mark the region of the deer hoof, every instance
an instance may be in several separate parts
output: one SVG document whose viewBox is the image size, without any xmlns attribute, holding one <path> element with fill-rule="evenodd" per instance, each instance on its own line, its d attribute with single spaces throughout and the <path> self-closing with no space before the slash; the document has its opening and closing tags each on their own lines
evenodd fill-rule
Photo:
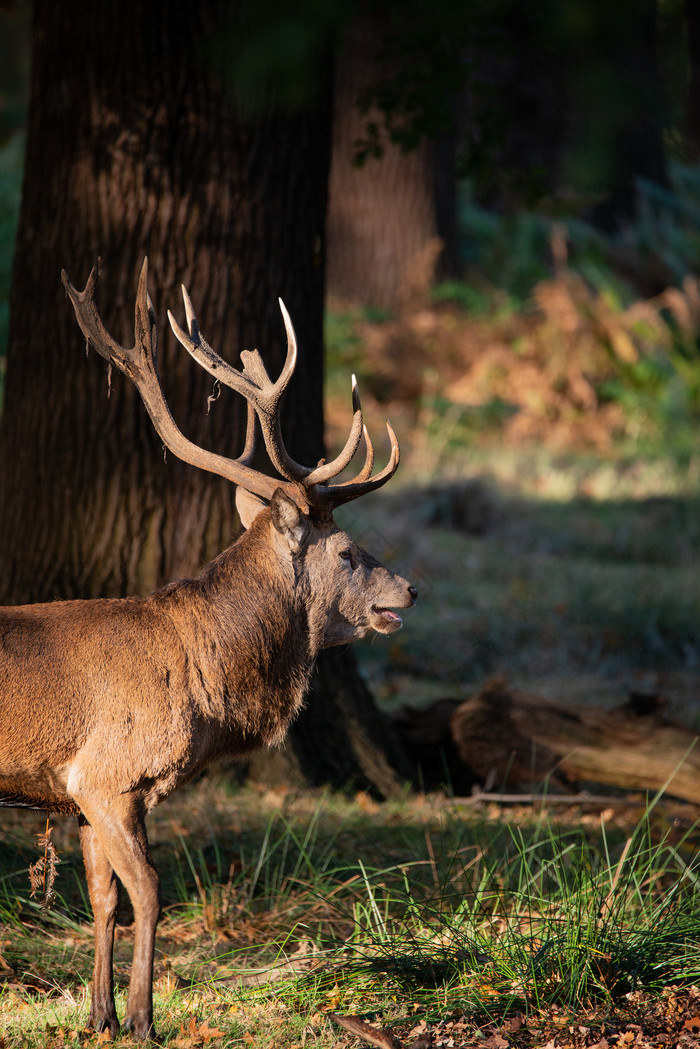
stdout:
<svg viewBox="0 0 700 1049">
<path fill-rule="evenodd" d="M 123 1027 L 123 1032 L 130 1035 L 137 1040 L 147 1040 L 156 1041 L 156 1036 L 152 1021 L 149 1017 L 143 1018 L 127 1016 L 124 1020 Z"/>
<path fill-rule="evenodd" d="M 98 1017 L 91 1014 L 88 1023 L 88 1029 L 93 1029 L 98 1035 L 108 1030 L 112 1040 L 118 1037 L 120 1030 L 120 1025 L 115 1012 L 111 1010 L 103 1016 Z"/>
</svg>

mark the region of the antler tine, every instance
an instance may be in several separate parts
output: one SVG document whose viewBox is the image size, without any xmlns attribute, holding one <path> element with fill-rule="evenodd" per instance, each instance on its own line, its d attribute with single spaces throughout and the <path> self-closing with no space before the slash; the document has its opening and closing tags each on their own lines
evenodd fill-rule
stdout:
<svg viewBox="0 0 700 1049">
<path fill-rule="evenodd" d="M 254 436 L 249 417 L 246 444 L 242 457 L 238 460 L 232 460 L 200 448 L 184 436 L 175 423 L 165 400 L 156 367 L 157 328 L 154 313 L 147 290 L 147 257 L 140 271 L 135 311 L 135 342 L 132 348 L 121 346 L 105 329 L 94 301 L 94 294 L 100 265 L 93 267 L 83 292 L 79 292 L 71 283 L 66 272 L 62 270 L 62 281 L 73 306 L 79 326 L 90 343 L 103 358 L 114 363 L 136 386 L 156 430 L 166 446 L 179 458 L 198 468 L 217 474 L 236 484 L 242 484 L 250 491 L 266 499 L 270 498 L 280 482 L 250 468 L 254 446 Z M 297 494 L 295 486 L 289 485 L 289 494 L 293 497 Z"/>
<path fill-rule="evenodd" d="M 286 476 L 300 482 L 310 504 L 318 507 L 329 508 L 340 505 L 377 489 L 387 482 L 398 469 L 400 455 L 398 442 L 389 421 L 387 425 L 391 446 L 390 459 L 385 468 L 373 478 L 374 450 L 368 431 L 363 421 L 361 404 L 356 377 L 353 373 L 352 387 L 353 419 L 349 436 L 343 449 L 335 459 L 328 463 L 323 463 L 311 470 L 301 467 L 289 458 L 283 444 L 277 416 L 273 430 L 267 431 L 263 428 L 268 453 L 276 468 Z M 326 484 L 349 465 L 355 454 L 364 434 L 366 445 L 366 457 L 362 468 L 355 478 L 333 485 Z M 296 339 L 290 316 L 280 298 L 280 305 L 288 337 L 288 345 L 293 347 L 296 356 Z"/>
<path fill-rule="evenodd" d="M 371 476 L 374 464 L 374 449 L 367 427 L 363 423 L 363 436 L 365 441 L 366 451 L 365 462 L 360 472 L 354 479 L 340 483 L 341 486 L 369 479 Z"/>
<path fill-rule="evenodd" d="M 287 354 L 281 374 L 272 388 L 275 394 L 274 401 L 271 397 L 269 410 L 257 411 L 267 451 L 272 463 L 282 476 L 306 486 L 306 479 L 312 472 L 312 468 L 297 463 L 287 452 L 282 435 L 279 408 L 279 401 L 295 370 L 297 357 L 297 341 L 291 318 L 282 299 L 278 298 L 287 337 Z M 260 355 L 257 351 L 242 351 L 241 356 L 245 370 L 265 378 L 269 384 L 269 379 Z"/>
<path fill-rule="evenodd" d="M 246 435 L 244 449 L 237 461 L 249 467 L 252 463 L 256 446 L 256 414 L 251 404 L 247 402 L 247 412 Z"/>
<path fill-rule="evenodd" d="M 282 438 L 278 413 L 272 418 L 270 427 L 266 427 L 264 419 L 260 418 L 266 445 L 270 459 L 283 476 L 300 483 L 310 504 L 328 508 L 342 504 L 380 487 L 395 473 L 399 463 L 399 445 L 391 425 L 387 422 L 391 446 L 390 460 L 386 467 L 372 479 L 371 475 L 374 464 L 374 449 L 367 429 L 364 425 L 357 381 L 353 374 L 352 387 L 353 419 L 349 435 L 344 447 L 335 459 L 311 469 L 296 463 L 286 451 Z M 328 481 L 342 472 L 353 458 L 364 434 L 366 445 L 365 462 L 360 472 L 354 479 L 334 485 L 327 485 Z M 288 356 L 283 372 L 285 388 L 291 374 L 290 362 L 296 362 L 297 343 L 292 321 L 281 298 L 279 302 L 288 338 Z M 282 375 L 276 384 L 281 385 Z"/>
<path fill-rule="evenodd" d="M 356 478 L 334 485 L 316 485 L 309 494 L 310 501 L 318 507 L 335 508 L 380 488 L 396 473 L 400 459 L 400 451 L 398 441 L 391 425 L 387 419 L 386 425 L 391 445 L 390 457 L 386 467 L 373 477 L 370 476 L 373 463 L 373 451 L 367 434 L 368 451 L 364 466 Z"/>
<path fill-rule="evenodd" d="M 90 272 L 84 291 L 79 293 L 71 283 L 64 268 L 61 272 L 62 283 L 73 305 L 78 323 L 89 344 L 93 346 L 102 357 L 116 364 L 124 373 L 129 375 L 127 353 L 105 329 L 94 301 L 94 294 L 101 267 L 101 259 L 98 259 Z M 146 266 L 145 259 L 141 273 Z"/>
<path fill-rule="evenodd" d="M 181 288 L 186 314 L 188 332 L 183 331 L 169 309 L 167 312 L 168 320 L 175 336 L 197 363 L 213 377 L 247 398 L 255 394 L 255 388 L 247 377 L 227 363 L 211 348 L 202 335 L 186 288 L 183 284 Z"/>
<path fill-rule="evenodd" d="M 328 463 L 323 463 L 309 472 L 303 483 L 305 488 L 325 483 L 343 471 L 350 463 L 356 452 L 365 430 L 356 378 L 353 374 L 352 384 L 353 419 L 349 436 L 343 449 L 335 459 Z M 368 451 L 371 447 L 371 442 L 368 446 Z"/>
<path fill-rule="evenodd" d="M 298 350 L 296 337 L 291 318 L 282 299 L 278 297 L 278 302 L 283 319 L 287 336 L 287 354 L 282 372 L 275 385 L 276 388 L 280 386 L 280 394 L 286 388 L 294 372 L 296 365 Z"/>
<path fill-rule="evenodd" d="M 135 340 L 133 348 L 122 347 L 106 330 L 93 300 L 100 266 L 93 267 L 83 293 L 76 290 L 63 270 L 62 279 L 82 331 L 101 356 L 113 363 L 135 383 L 157 432 L 165 444 L 177 457 L 194 466 L 217 474 L 268 500 L 279 486 L 303 509 L 314 507 L 325 512 L 379 488 L 392 477 L 399 465 L 399 445 L 391 425 L 387 422 L 391 450 L 389 463 L 373 477 L 374 451 L 363 417 L 355 375 L 352 381 L 353 420 L 348 438 L 343 449 L 335 459 L 311 469 L 296 463 L 287 452 L 281 434 L 279 401 L 293 374 L 297 355 L 296 338 L 290 317 L 281 299 L 280 306 L 287 335 L 287 354 L 284 366 L 276 382 L 272 384 L 258 351 L 242 351 L 243 368 L 240 372 L 222 360 L 202 337 L 187 291 L 182 288 L 188 331 L 183 331 L 168 311 L 168 316 L 175 335 L 204 370 L 245 397 L 247 404 L 247 423 L 245 447 L 239 459 L 231 459 L 206 451 L 187 439 L 175 424 L 164 397 L 156 366 L 157 329 L 154 311 L 147 289 L 148 259 L 144 259 L 139 278 L 135 309 Z M 258 423 L 261 429 L 271 462 L 285 480 L 280 481 L 252 469 Z M 365 463 L 355 478 L 334 485 L 327 483 L 349 465 L 364 434 L 366 445 Z"/>
<path fill-rule="evenodd" d="M 286 360 L 281 374 L 273 388 L 275 392 L 274 410 L 263 413 L 258 410 L 263 435 L 270 460 L 282 476 L 301 485 L 307 494 L 319 484 L 323 484 L 341 472 L 351 461 L 359 445 L 363 431 L 362 413 L 356 381 L 354 375 L 352 396 L 354 414 L 349 436 L 342 451 L 333 461 L 311 468 L 299 464 L 289 455 L 284 444 L 277 404 L 293 373 L 297 355 L 297 341 L 291 318 L 281 298 L 279 304 L 287 336 L 288 348 Z M 246 370 L 257 375 L 262 374 L 269 381 L 260 356 L 257 352 L 244 351 L 241 355 Z"/>
<path fill-rule="evenodd" d="M 187 290 L 183 284 L 182 292 L 189 332 L 182 329 L 168 310 L 168 316 L 171 327 L 177 338 L 199 365 L 218 380 L 242 395 L 257 413 L 268 453 L 273 464 L 283 477 L 296 483 L 303 481 L 312 470 L 296 462 L 287 452 L 282 438 L 279 411 L 280 400 L 295 370 L 297 355 L 297 343 L 290 317 L 283 303 L 279 300 L 287 334 L 288 343 L 285 363 L 278 379 L 272 383 L 258 350 L 241 352 L 243 370 L 239 371 L 220 357 L 202 336 Z"/>
<path fill-rule="evenodd" d="M 297 353 L 296 342 L 288 315 L 280 299 L 280 305 L 288 325 L 288 352 L 282 371 L 276 382 L 272 383 L 258 351 L 243 351 L 241 357 L 244 362 L 243 371 L 239 371 L 220 357 L 207 342 L 201 333 L 187 289 L 182 285 L 182 292 L 188 328 L 188 333 L 182 329 L 169 310 L 167 315 L 172 329 L 177 338 L 199 365 L 221 382 L 250 399 L 257 409 L 265 414 L 274 414 L 279 400 L 295 370 Z"/>
</svg>

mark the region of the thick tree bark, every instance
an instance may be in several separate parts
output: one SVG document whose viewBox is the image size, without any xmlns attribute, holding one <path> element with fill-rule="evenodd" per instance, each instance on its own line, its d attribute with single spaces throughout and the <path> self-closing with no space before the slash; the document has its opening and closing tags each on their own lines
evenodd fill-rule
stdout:
<svg viewBox="0 0 700 1049">
<path fill-rule="evenodd" d="M 194 571 L 229 542 L 235 525 L 231 487 L 164 455 L 136 391 L 115 372 L 110 397 L 102 362 L 83 360 L 80 334 L 59 280 L 62 266 L 81 287 L 97 255 L 105 260 L 99 302 L 108 328 L 119 340 L 132 342 L 136 277 L 143 255 L 148 253 L 151 290 L 160 322 L 167 306 L 182 318 L 179 282 L 187 285 L 207 339 L 234 364 L 241 349 L 259 347 L 274 375 L 287 349 L 276 297 L 282 295 L 294 320 L 301 348 L 297 374 L 286 398 L 284 426 L 290 452 L 301 461 L 316 463 L 323 446 L 323 246 L 330 129 L 330 97 L 324 86 L 306 112 L 242 119 L 217 63 L 226 5 L 210 2 L 172 5 L 165 0 L 115 0 L 97 5 L 37 1 L 24 190 L 14 263 L 5 405 L 0 433 L 0 597 L 7 603 L 140 592 Z M 228 390 L 206 411 L 212 381 L 186 357 L 161 322 L 160 372 L 175 419 L 190 439 L 227 456 L 240 454 L 243 411 Z M 324 737 L 327 754 L 352 753 L 358 776 L 364 759 L 350 739 L 347 719 L 340 708 Z M 314 701 L 295 731 L 315 725 Z M 357 687 L 355 664 L 348 656 L 342 672 Z M 384 748 L 376 733 L 370 746 Z"/>
<path fill-rule="evenodd" d="M 182 314 L 179 281 L 187 284 L 205 329 L 220 352 L 235 359 L 242 348 L 259 345 L 275 370 L 285 344 L 275 296 L 283 295 L 295 321 L 304 351 L 295 388 L 288 398 L 288 427 L 298 454 L 317 458 L 322 441 L 322 246 L 328 118 L 323 108 L 299 118 L 268 117 L 252 125 L 239 121 L 217 77 L 205 74 L 207 40 L 217 21 L 211 5 L 192 5 L 186 17 L 179 4 L 54 5 L 37 5 L 25 181 L 13 273 L 3 449 L 0 591 L 6 601 L 141 591 L 198 566 L 230 539 L 231 489 L 172 460 L 165 465 L 136 391 L 117 375 L 108 401 L 104 371 L 96 362 L 87 366 L 75 352 L 82 342 L 59 280 L 62 265 L 81 284 L 98 254 L 105 258 L 100 293 L 105 319 L 118 338 L 129 339 L 137 271 L 143 255 L 149 254 L 152 292 L 161 321 L 167 306 Z M 206 404 L 212 381 L 192 365 L 162 330 L 161 371 L 173 412 L 194 440 L 229 455 L 239 449 L 240 407 L 224 394 L 207 417 Z"/>
<path fill-rule="evenodd" d="M 342 298 L 395 310 L 417 288 L 424 288 L 431 283 L 442 244 L 437 222 L 435 159 L 440 157 L 440 213 L 450 241 L 455 227 L 454 203 L 455 197 L 454 171 L 448 168 L 454 157 L 444 146 L 437 154 L 431 142 L 423 141 L 415 150 L 406 153 L 387 140 L 382 158 L 371 157 L 359 168 L 354 162 L 358 142 L 365 138 L 368 119 L 357 107 L 358 94 L 380 75 L 379 48 L 384 30 L 381 18 L 359 17 L 344 34 L 336 59 L 335 104 L 328 223 L 328 291 Z"/>
</svg>

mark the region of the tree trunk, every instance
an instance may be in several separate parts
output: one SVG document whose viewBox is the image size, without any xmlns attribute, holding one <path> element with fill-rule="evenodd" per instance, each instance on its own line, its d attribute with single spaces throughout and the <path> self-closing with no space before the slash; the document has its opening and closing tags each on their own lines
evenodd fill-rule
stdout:
<svg viewBox="0 0 700 1049">
<path fill-rule="evenodd" d="M 276 297 L 282 295 L 294 320 L 302 352 L 297 373 L 286 399 L 284 426 L 292 456 L 315 464 L 323 445 L 323 244 L 330 134 L 330 97 L 324 83 L 306 112 L 280 115 L 270 106 L 264 116 L 243 120 L 218 64 L 226 5 L 209 2 L 172 5 L 165 0 L 122 0 L 93 5 L 36 1 L 24 190 L 14 261 L 5 403 L 0 436 L 0 596 L 9 603 L 72 597 L 142 593 L 168 580 L 192 573 L 230 541 L 235 522 L 230 485 L 164 456 L 134 387 L 115 372 L 108 398 L 105 368 L 81 358 L 81 337 L 59 280 L 62 266 L 80 287 L 98 254 L 105 260 L 99 294 L 105 323 L 118 340 L 131 342 L 137 270 L 148 253 L 152 296 L 161 322 L 167 306 L 182 319 L 180 281 L 187 285 L 208 341 L 234 364 L 241 349 L 259 347 L 275 375 L 287 349 Z M 231 391 L 224 390 L 207 415 L 211 379 L 195 367 L 161 323 L 160 373 L 174 417 L 190 439 L 229 457 L 241 453 L 243 412 Z M 349 721 L 340 707 L 324 738 L 328 753 L 352 754 L 358 776 L 365 758 L 353 746 Z M 349 655 L 342 666 L 351 694 L 359 679 Z M 383 750 L 381 738 L 374 733 L 371 746 Z M 313 725 L 315 705 L 305 715 Z"/>
<path fill-rule="evenodd" d="M 403 304 L 416 291 L 423 291 L 431 284 L 441 246 L 436 215 L 436 187 L 433 145 L 426 141 L 408 154 L 387 140 L 382 158 L 369 157 L 360 168 L 354 162 L 357 141 L 364 139 L 367 120 L 381 117 L 362 115 L 357 107 L 358 94 L 378 77 L 381 71 L 378 54 L 383 32 L 381 19 L 365 17 L 356 20 L 343 37 L 336 60 L 335 103 L 328 223 L 328 290 L 339 297 L 394 310 Z M 444 160 L 439 181 L 441 210 L 447 230 L 454 230 L 454 172 L 445 171 L 452 155 L 443 148 L 438 155 Z"/>
<path fill-rule="evenodd" d="M 299 118 L 266 117 L 253 126 L 238 120 L 218 78 L 204 75 L 207 42 L 216 24 L 212 5 L 192 5 L 188 17 L 169 3 L 113 3 L 93 8 L 80 3 L 57 6 L 39 1 L 36 7 L 26 170 L 13 273 L 6 399 L 2 430 L 3 451 L 0 591 L 10 601 L 146 591 L 207 561 L 231 537 L 231 487 L 164 456 L 134 388 L 115 374 L 109 399 L 104 368 L 80 361 L 80 336 L 59 280 L 62 265 L 80 285 L 98 254 L 105 260 L 100 292 L 105 321 L 118 338 L 130 339 L 137 272 L 144 253 L 149 255 L 152 290 L 160 319 L 168 306 L 181 316 L 180 280 L 188 286 L 209 340 L 234 360 L 242 348 L 259 345 L 274 370 L 282 358 L 284 335 L 275 296 L 283 295 L 295 321 L 303 350 L 295 391 L 288 398 L 287 425 L 297 454 L 317 458 L 322 442 L 322 326 L 323 269 L 320 263 L 327 162 L 327 113 L 321 109 Z M 211 379 L 190 363 L 161 325 L 161 373 L 173 412 L 192 439 L 228 455 L 238 454 L 241 430 L 239 405 L 224 392 L 207 416 Z M 293 169 L 299 153 L 305 158 L 303 177 Z"/>
</svg>

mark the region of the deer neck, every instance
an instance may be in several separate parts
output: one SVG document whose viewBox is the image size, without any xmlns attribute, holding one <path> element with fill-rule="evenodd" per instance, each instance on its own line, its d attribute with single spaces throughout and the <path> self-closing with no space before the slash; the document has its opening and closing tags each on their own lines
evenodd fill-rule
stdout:
<svg viewBox="0 0 700 1049">
<path fill-rule="evenodd" d="M 160 593 L 164 608 L 183 635 L 183 649 L 187 649 L 201 706 L 229 727 L 232 750 L 248 750 L 255 746 L 279 743 L 301 705 L 321 642 L 310 624 L 305 582 L 287 565 L 271 556 L 269 546 L 254 528 L 211 562 L 196 578 L 167 587 Z"/>
</svg>

